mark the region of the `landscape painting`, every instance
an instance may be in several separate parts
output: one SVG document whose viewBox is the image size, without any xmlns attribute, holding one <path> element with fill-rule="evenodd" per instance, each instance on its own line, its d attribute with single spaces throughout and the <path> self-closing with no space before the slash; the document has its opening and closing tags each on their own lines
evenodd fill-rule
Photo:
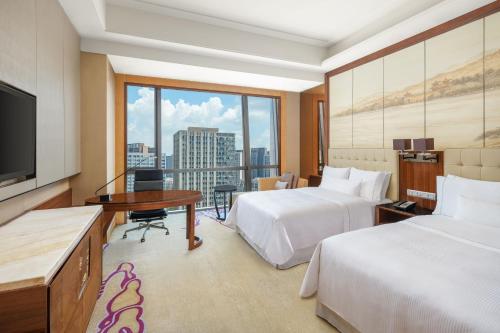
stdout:
<svg viewBox="0 0 500 333">
<path fill-rule="evenodd" d="M 353 70 L 353 147 L 358 148 L 379 148 L 383 147 L 383 126 L 384 122 L 383 107 L 383 59 L 378 59 L 358 67 Z"/>
<path fill-rule="evenodd" d="M 352 148 L 352 70 L 344 72 L 330 78 L 329 85 L 329 97 L 330 119 L 330 148 Z"/>
<path fill-rule="evenodd" d="M 425 134 L 424 79 L 425 70 L 424 65 L 425 48 L 423 42 L 384 57 L 384 148 L 392 148 L 392 140 L 399 138 L 423 138 Z"/>
<path fill-rule="evenodd" d="M 479 20 L 425 41 L 426 43 L 426 136 L 434 138 L 436 149 L 455 148 L 484 147 L 484 121 L 483 106 L 484 100 L 483 87 L 483 21 Z"/>
<path fill-rule="evenodd" d="M 485 19 L 485 53 L 484 62 L 485 84 L 485 147 L 500 147 L 500 12 L 490 16 Z"/>
</svg>

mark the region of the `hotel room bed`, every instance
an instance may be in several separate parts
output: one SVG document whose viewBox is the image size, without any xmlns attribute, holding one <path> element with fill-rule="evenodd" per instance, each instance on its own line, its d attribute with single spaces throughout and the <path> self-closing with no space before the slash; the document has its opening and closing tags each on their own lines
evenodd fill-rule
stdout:
<svg viewBox="0 0 500 333">
<path fill-rule="evenodd" d="M 303 298 L 317 293 L 317 314 L 326 319 L 343 332 L 497 332 L 500 328 L 500 228 L 472 223 L 438 215 L 417 217 L 398 223 L 361 230 L 332 237 L 321 242 L 316 249 L 305 277 L 300 293 Z"/>
<path fill-rule="evenodd" d="M 226 225 L 233 227 L 266 261 L 279 268 L 283 269 L 309 261 L 318 242 L 327 237 L 348 231 L 374 226 L 374 208 L 376 203 L 354 196 L 321 188 L 311 188 L 290 189 L 248 193 L 239 196 L 230 212 L 226 221 Z"/>
<path fill-rule="evenodd" d="M 300 293 L 303 298 L 316 294 L 317 302 L 316 314 L 327 320 L 342 332 L 500 332 L 500 206 L 500 149 L 447 149 L 444 155 L 445 173 L 449 176 L 437 178 L 437 203 L 435 215 L 415 217 L 401 222 L 352 232 L 325 239 L 316 248 L 305 276 Z"/>
</svg>

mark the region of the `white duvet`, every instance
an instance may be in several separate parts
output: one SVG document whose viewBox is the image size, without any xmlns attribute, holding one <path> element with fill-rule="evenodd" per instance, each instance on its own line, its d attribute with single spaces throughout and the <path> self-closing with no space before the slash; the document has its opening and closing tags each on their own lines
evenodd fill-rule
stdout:
<svg viewBox="0 0 500 333">
<path fill-rule="evenodd" d="M 247 193 L 240 195 L 229 213 L 225 223 L 238 231 L 259 254 L 270 263 L 281 268 L 287 268 L 297 264 L 309 261 L 319 241 L 333 235 L 374 225 L 374 204 L 361 198 L 319 188 L 302 188 L 292 190 L 278 190 Z"/>
<path fill-rule="evenodd" d="M 304 298 L 317 293 L 317 302 L 334 311 L 360 332 L 500 332 L 500 228 L 467 222 L 441 216 L 420 216 L 401 222 L 339 235 L 322 241 L 315 251 L 304 280 L 300 293 Z"/>
</svg>

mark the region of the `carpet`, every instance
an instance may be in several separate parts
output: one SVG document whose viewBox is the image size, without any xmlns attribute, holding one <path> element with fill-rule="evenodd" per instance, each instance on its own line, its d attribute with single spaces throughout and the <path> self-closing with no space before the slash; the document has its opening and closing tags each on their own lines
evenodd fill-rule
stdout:
<svg viewBox="0 0 500 333">
<path fill-rule="evenodd" d="M 127 226 L 118 226 L 112 234 L 110 242 L 104 251 L 103 266 L 103 281 L 98 300 L 86 332 L 116 333 L 165 332 L 187 333 L 221 332 L 336 332 L 334 328 L 315 315 L 315 299 L 302 299 L 297 295 L 307 266 L 303 264 L 287 270 L 277 270 L 266 262 L 236 233 L 203 214 L 198 214 L 199 223 L 195 233 L 203 238 L 205 244 L 193 251 L 187 251 L 187 242 L 185 238 L 185 214 L 170 214 L 165 222 L 171 232 L 168 236 L 158 230 L 151 230 L 146 234 L 146 243 L 140 243 L 141 232 L 131 232 L 127 239 L 120 238 Z"/>
</svg>

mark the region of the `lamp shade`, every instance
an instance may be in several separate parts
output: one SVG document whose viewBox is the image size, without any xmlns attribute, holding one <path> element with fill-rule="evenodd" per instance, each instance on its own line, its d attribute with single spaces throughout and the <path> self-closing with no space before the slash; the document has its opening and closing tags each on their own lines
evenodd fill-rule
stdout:
<svg viewBox="0 0 500 333">
<path fill-rule="evenodd" d="M 401 151 L 410 150 L 411 148 L 411 139 L 393 139 L 393 150 L 397 150 Z"/>
<path fill-rule="evenodd" d="M 422 138 L 418 139 L 413 139 L 413 146 L 415 151 L 419 151 L 423 152 L 427 151 L 434 150 L 434 139 L 432 138 Z"/>
</svg>

